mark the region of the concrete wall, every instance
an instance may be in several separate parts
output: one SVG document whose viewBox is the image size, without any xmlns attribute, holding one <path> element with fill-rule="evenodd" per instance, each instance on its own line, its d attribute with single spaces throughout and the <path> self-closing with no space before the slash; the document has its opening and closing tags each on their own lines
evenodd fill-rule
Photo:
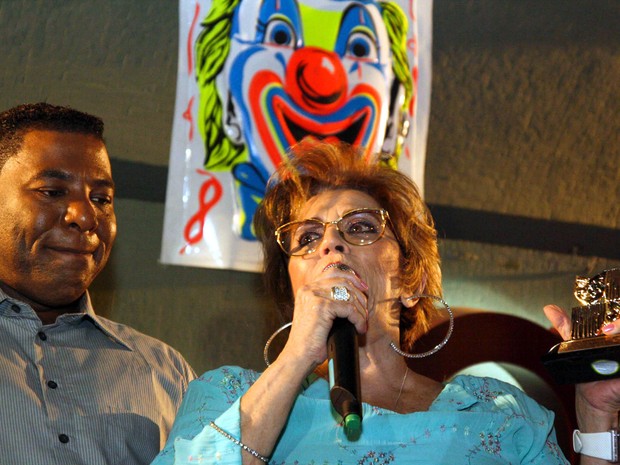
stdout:
<svg viewBox="0 0 620 465">
<path fill-rule="evenodd" d="M 425 184 L 426 198 L 437 214 L 443 259 L 445 298 L 453 305 L 483 308 L 516 314 L 545 325 L 541 306 L 552 301 L 568 307 L 576 304 L 572 297 L 572 284 L 575 274 L 596 272 L 620 263 L 620 141 L 619 137 L 620 5 L 617 1 L 436 0 L 434 6 L 433 85 Z M 10 0 L 0 2 L 0 109 L 24 102 L 45 101 L 72 106 L 102 116 L 106 123 L 107 141 L 119 187 L 117 205 L 119 236 L 110 264 L 91 290 L 98 312 L 162 339 L 181 350 L 199 372 L 224 363 L 262 368 L 262 346 L 277 322 L 270 304 L 261 294 L 260 276 L 252 273 L 166 266 L 158 263 L 163 219 L 163 195 L 175 91 L 177 48 L 177 6 L 174 0 L 95 1 L 91 0 Z M 128 182 L 138 174 L 139 189 Z"/>
</svg>

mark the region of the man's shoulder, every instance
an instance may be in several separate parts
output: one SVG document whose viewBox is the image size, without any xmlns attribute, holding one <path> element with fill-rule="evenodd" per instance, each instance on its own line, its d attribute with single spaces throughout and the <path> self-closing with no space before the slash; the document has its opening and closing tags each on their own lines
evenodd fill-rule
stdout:
<svg viewBox="0 0 620 465">
<path fill-rule="evenodd" d="M 114 336 L 127 339 L 128 342 L 138 341 L 155 346 L 163 346 L 170 347 L 164 342 L 154 337 L 150 336 L 127 324 L 118 322 L 102 316 L 96 315 L 94 318 L 102 327 L 111 332 Z"/>
<path fill-rule="evenodd" d="M 126 324 L 117 322 L 101 316 L 96 316 L 97 322 L 128 348 L 141 354 L 146 360 L 150 364 L 157 367 L 168 368 L 172 365 L 181 374 L 190 380 L 196 377 L 191 367 L 180 353 L 180 352 L 164 342 L 152 336 L 146 334 Z"/>
</svg>

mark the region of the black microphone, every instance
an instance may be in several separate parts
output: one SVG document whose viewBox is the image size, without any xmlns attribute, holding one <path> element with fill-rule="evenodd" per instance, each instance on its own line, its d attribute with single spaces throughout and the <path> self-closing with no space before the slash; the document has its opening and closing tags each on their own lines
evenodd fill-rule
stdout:
<svg viewBox="0 0 620 465">
<path fill-rule="evenodd" d="M 343 417 L 345 433 L 349 439 L 356 440 L 361 432 L 362 409 L 361 402 L 358 344 L 358 335 L 354 325 L 347 318 L 335 318 L 327 340 L 328 364 L 331 402 L 335 410 Z"/>
</svg>

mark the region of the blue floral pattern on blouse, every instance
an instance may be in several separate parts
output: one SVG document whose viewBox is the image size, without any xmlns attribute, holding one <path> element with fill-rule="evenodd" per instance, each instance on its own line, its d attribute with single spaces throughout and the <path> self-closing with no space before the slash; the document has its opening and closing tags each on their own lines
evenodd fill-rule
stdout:
<svg viewBox="0 0 620 465">
<path fill-rule="evenodd" d="M 491 378 L 458 376 L 446 385 L 428 411 L 403 414 L 365 404 L 363 410 L 362 434 L 356 442 L 349 441 L 342 430 L 340 418 L 331 408 L 328 383 L 322 379 L 315 380 L 298 397 L 270 461 L 274 465 L 389 465 L 423 465 L 568 464 L 557 444 L 553 424 L 553 414 L 513 386 Z M 227 465 L 241 465 L 242 450 L 238 445 L 209 426 L 212 421 L 234 438 L 240 438 L 239 399 L 261 374 L 253 371 L 227 366 L 206 373 L 190 384 L 167 443 L 152 465 L 216 464 Z M 248 445 L 259 450 L 259 445 Z"/>
</svg>

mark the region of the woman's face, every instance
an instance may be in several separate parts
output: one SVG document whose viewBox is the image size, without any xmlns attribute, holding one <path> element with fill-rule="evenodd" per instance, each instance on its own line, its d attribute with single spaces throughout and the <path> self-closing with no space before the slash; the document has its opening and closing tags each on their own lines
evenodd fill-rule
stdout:
<svg viewBox="0 0 620 465">
<path fill-rule="evenodd" d="M 388 223 L 383 237 L 370 245 L 359 246 L 347 243 L 340 235 L 335 225 L 328 225 L 324 235 L 315 251 L 307 255 L 290 257 L 288 269 L 294 295 L 298 289 L 308 283 L 337 274 L 346 276 L 347 271 L 342 271 L 331 265 L 342 263 L 349 266 L 354 274 L 368 285 L 368 307 L 370 318 L 378 303 L 388 303 L 391 307 L 396 304 L 401 293 L 399 283 L 400 247 Z M 293 220 L 317 219 L 325 222 L 336 220 L 349 211 L 361 208 L 382 208 L 369 194 L 354 190 L 332 190 L 323 192 L 310 199 L 295 216 Z"/>
</svg>

